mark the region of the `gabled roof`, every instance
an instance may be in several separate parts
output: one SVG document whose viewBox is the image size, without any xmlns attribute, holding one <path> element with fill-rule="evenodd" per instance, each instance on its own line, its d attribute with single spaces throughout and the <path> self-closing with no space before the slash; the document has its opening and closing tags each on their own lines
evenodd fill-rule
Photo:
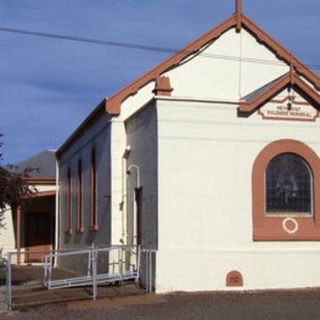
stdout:
<svg viewBox="0 0 320 320">
<path fill-rule="evenodd" d="M 106 100 L 106 111 L 110 114 L 119 115 L 121 111 L 121 103 L 128 97 L 135 94 L 139 89 L 163 73 L 179 64 L 183 60 L 192 54 L 196 53 L 204 46 L 210 42 L 218 38 L 227 31 L 232 28 L 238 28 L 237 23 L 240 19 L 242 27 L 245 29 L 277 55 L 277 57 L 285 62 L 289 65 L 292 65 L 299 74 L 303 76 L 314 85 L 318 91 L 320 88 L 320 78 L 309 69 L 289 52 L 262 30 L 253 22 L 248 18 L 242 14 L 239 16 L 235 14 L 218 26 L 202 36 L 174 55 L 130 84 L 126 87 L 122 89 Z"/>
<path fill-rule="evenodd" d="M 286 88 L 290 87 L 294 88 L 297 92 L 301 93 L 307 100 L 311 102 L 314 107 L 318 109 L 320 108 L 320 95 L 308 85 L 295 73 L 295 72 L 291 71 L 286 74 L 275 81 L 271 82 L 270 84 L 254 94 L 247 96 L 248 100 L 240 102 L 239 111 L 240 113 L 244 113 L 251 114 L 264 104 L 282 91 Z"/>
<path fill-rule="evenodd" d="M 50 178 L 56 179 L 56 162 L 55 151 L 51 150 L 45 150 L 19 163 L 14 166 L 17 173 L 21 173 L 25 170 L 31 169 L 32 171 L 28 172 L 28 175 L 33 178 L 41 178 L 45 179 Z"/>
<path fill-rule="evenodd" d="M 58 158 L 72 142 L 83 132 L 84 128 L 91 125 L 97 119 L 96 115 L 105 112 L 113 116 L 118 116 L 121 111 L 121 105 L 124 100 L 137 93 L 139 89 L 160 76 L 167 71 L 177 66 L 180 62 L 201 49 L 207 44 L 218 38 L 224 33 L 233 28 L 238 32 L 243 28 L 255 37 L 261 43 L 267 47 L 280 59 L 295 69 L 296 72 L 307 80 L 318 90 L 320 90 L 320 78 L 289 52 L 273 39 L 253 22 L 243 14 L 238 11 L 222 23 L 199 38 L 160 64 L 107 99 L 98 106 L 91 115 L 89 115 L 86 119 L 68 140 L 61 146 L 57 152 Z"/>
<path fill-rule="evenodd" d="M 279 79 L 283 77 L 283 75 L 273 80 L 259 88 L 248 94 L 242 98 L 241 97 L 241 101 L 245 102 L 249 102 L 254 100 L 262 93 L 266 91 L 274 85 Z"/>
</svg>

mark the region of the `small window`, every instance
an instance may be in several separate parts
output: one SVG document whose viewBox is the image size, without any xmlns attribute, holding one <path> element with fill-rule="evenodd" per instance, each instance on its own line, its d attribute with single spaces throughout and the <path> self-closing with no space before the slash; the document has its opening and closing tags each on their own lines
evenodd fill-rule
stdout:
<svg viewBox="0 0 320 320">
<path fill-rule="evenodd" d="M 266 186 L 266 214 L 284 214 L 288 215 L 293 214 L 312 214 L 313 209 L 312 206 L 313 183 L 312 175 L 309 167 L 301 157 L 292 153 L 285 153 L 277 156 L 271 160 L 267 167 L 265 180 Z"/>
</svg>

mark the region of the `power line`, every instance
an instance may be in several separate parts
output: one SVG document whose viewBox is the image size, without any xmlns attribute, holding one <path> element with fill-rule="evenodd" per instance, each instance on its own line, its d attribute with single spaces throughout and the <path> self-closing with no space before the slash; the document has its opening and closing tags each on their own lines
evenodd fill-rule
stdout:
<svg viewBox="0 0 320 320">
<path fill-rule="evenodd" d="M 168 47 L 150 46 L 133 43 L 116 41 L 95 39 L 91 38 L 80 37 L 48 33 L 27 30 L 8 28 L 4 27 L 0 27 L 0 32 L 4 32 L 25 35 L 48 38 L 62 40 L 78 42 L 122 48 L 140 50 L 155 52 L 168 53 L 176 53 L 180 52 L 182 54 L 189 53 L 185 50 L 180 50 Z M 210 58 L 233 61 L 241 61 L 245 62 L 262 64 L 283 66 L 284 65 L 280 62 L 269 60 L 253 58 L 232 56 L 224 55 L 218 55 L 206 53 L 200 53 L 199 55 L 203 57 Z M 312 69 L 320 69 L 320 65 L 314 64 L 304 64 Z M 194 54 L 196 52 L 189 52 L 190 54 Z"/>
</svg>

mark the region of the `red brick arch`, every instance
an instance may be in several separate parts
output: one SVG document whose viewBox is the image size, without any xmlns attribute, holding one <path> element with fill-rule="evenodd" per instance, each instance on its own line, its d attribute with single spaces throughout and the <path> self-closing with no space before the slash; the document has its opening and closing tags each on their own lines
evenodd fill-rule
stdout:
<svg viewBox="0 0 320 320">
<path fill-rule="evenodd" d="M 252 174 L 252 203 L 253 225 L 253 240 L 320 240 L 320 160 L 316 153 L 309 147 L 300 141 L 288 139 L 283 139 L 271 143 L 264 148 L 258 155 L 254 162 Z M 298 155 L 304 159 L 311 169 L 313 177 L 313 215 L 309 217 L 292 217 L 291 221 L 284 221 L 287 217 L 282 217 L 266 216 L 265 211 L 265 172 L 268 164 L 273 158 L 282 153 L 293 153 Z M 297 224 L 297 231 L 293 233 L 288 233 L 285 227 L 287 222 Z"/>
</svg>

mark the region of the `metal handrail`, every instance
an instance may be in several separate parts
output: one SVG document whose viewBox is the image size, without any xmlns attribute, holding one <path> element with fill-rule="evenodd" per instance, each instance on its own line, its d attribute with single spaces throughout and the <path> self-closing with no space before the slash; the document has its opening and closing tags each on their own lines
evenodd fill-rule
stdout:
<svg viewBox="0 0 320 320">
<path fill-rule="evenodd" d="M 74 249 L 56 250 L 52 250 L 46 255 L 42 256 L 42 263 L 44 270 L 43 286 L 49 289 L 65 288 L 67 287 L 92 286 L 92 299 L 95 300 L 98 295 L 98 285 L 101 284 L 120 282 L 121 283 L 126 280 L 133 280 L 139 284 L 141 273 L 141 255 L 145 254 L 146 291 L 150 293 L 153 289 L 153 256 L 156 250 L 149 248 L 143 248 L 138 245 L 110 245 L 103 247 L 103 246 Z M 88 260 L 87 275 L 77 276 L 71 278 L 56 280 L 52 279 L 54 266 L 57 259 L 69 256 L 79 255 L 84 254 L 88 255 Z M 6 263 L 6 291 L 5 308 L 7 312 L 12 311 L 12 260 L 13 256 L 21 254 L 17 252 L 8 252 Z M 115 252 L 113 261 L 107 263 L 108 268 L 106 273 L 97 273 L 98 256 L 102 253 L 111 254 Z M 40 250 L 35 253 L 48 253 L 48 250 Z"/>
</svg>

